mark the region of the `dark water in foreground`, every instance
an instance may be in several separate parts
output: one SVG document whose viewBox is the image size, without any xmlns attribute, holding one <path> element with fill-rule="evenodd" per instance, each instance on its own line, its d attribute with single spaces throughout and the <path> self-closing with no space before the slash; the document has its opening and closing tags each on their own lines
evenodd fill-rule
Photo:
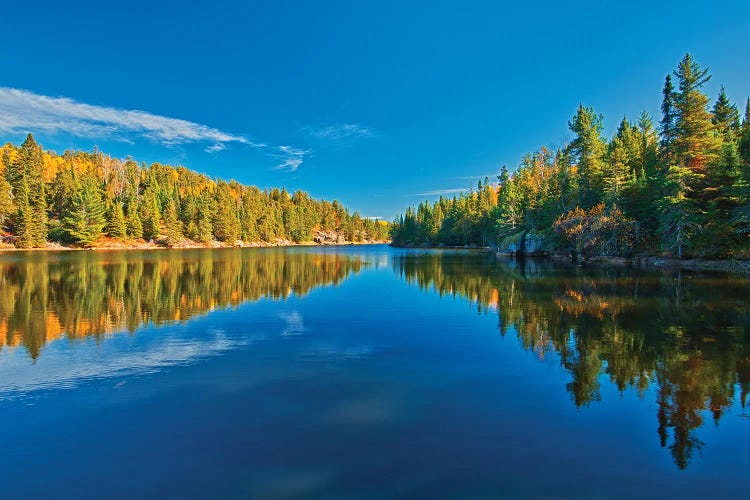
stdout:
<svg viewBox="0 0 750 500">
<path fill-rule="evenodd" d="M 0 494 L 3 498 L 178 497 L 553 497 L 744 497 L 750 488 L 750 306 L 750 280 L 726 275 L 557 266 L 548 263 L 500 261 L 490 254 L 397 250 L 375 247 L 127 252 L 19 253 L 0 255 Z"/>
</svg>

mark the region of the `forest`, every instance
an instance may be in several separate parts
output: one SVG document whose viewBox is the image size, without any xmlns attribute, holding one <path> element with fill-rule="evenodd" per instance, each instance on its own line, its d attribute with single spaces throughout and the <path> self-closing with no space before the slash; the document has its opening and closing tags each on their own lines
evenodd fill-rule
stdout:
<svg viewBox="0 0 750 500">
<path fill-rule="evenodd" d="M 624 115 L 611 139 L 603 137 L 603 115 L 581 104 L 568 124 L 572 138 L 565 146 L 555 150 L 545 147 L 524 156 L 513 172 L 503 166 L 495 184 L 486 178 L 469 192 L 408 208 L 392 225 L 392 240 L 398 246 L 496 246 L 500 249 L 524 249 L 524 242 L 533 235 L 536 251 L 569 252 L 575 256 L 606 255 L 626 257 L 641 254 L 678 257 L 747 258 L 750 254 L 750 97 L 746 102 L 742 119 L 738 107 L 728 97 L 723 85 L 713 103 L 702 89 L 712 76 L 687 53 L 674 71 L 666 76 L 662 92 L 661 119 L 658 124 L 644 111 L 634 121 Z"/>
<path fill-rule="evenodd" d="M 281 243 L 382 241 L 388 239 L 388 224 L 351 213 L 337 201 L 316 200 L 304 191 L 289 192 L 285 189 L 262 190 L 236 182 L 213 179 L 185 168 L 153 163 L 149 167 L 129 158 L 123 161 L 98 152 L 66 151 L 61 155 L 41 149 L 30 133 L 21 145 L 6 144 L 0 148 L 0 232 L 3 242 L 22 248 L 46 248 L 49 242 L 84 247 L 100 246 L 104 242 L 125 242 L 130 245 L 149 240 L 163 246 L 209 245 L 218 243 L 231 246 L 247 242 Z"/>
</svg>

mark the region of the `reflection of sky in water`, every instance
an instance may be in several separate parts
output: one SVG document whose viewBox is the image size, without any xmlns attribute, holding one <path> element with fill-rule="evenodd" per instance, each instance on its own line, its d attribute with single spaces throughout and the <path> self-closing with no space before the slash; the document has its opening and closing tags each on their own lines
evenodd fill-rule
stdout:
<svg viewBox="0 0 750 500">
<path fill-rule="evenodd" d="M 303 296 L 243 302 L 233 308 L 218 308 L 186 321 L 74 341 L 63 338 L 46 344 L 34 362 L 23 348 L 0 351 L 0 414 L 6 417 L 0 429 L 0 479 L 4 498 L 55 497 L 99 498 L 103 496 L 288 498 L 309 497 L 605 497 L 609 495 L 649 497 L 694 496 L 737 497 L 744 491 L 750 459 L 744 451 L 750 444 L 750 420 L 735 396 L 717 427 L 708 411 L 700 411 L 705 422 L 692 433 L 706 444 L 681 471 L 657 437 L 657 380 L 641 393 L 629 387 L 620 392 L 609 375 L 593 364 L 600 399 L 576 408 L 568 387 L 580 366 L 567 367 L 531 314 L 541 312 L 542 297 L 520 295 L 514 299 L 534 306 L 500 335 L 498 325 L 510 312 L 504 300 L 512 286 L 491 290 L 480 279 L 466 296 L 433 263 L 413 269 L 423 274 L 406 282 L 395 263 L 402 251 L 347 249 L 370 264 L 334 286 L 316 286 Z M 559 311 L 568 306 L 587 313 L 593 293 L 556 304 L 544 288 L 539 293 Z M 562 345 L 572 352 L 588 339 L 567 325 L 571 334 Z M 491 276 L 494 268 L 481 264 L 471 278 Z M 614 369 L 605 350 L 598 351 L 602 369 Z M 20 481 L 27 470 L 42 471 L 37 481 Z M 525 333 L 546 343 L 523 345 Z M 441 297 L 432 284 L 457 290 Z M 666 314 L 664 308 L 651 309 L 644 317 Z M 522 289 L 521 277 L 513 275 L 516 291 Z M 608 296 L 608 312 L 616 306 Z M 588 326 L 608 321 L 607 315 Z M 713 366 L 703 359 L 704 372 Z"/>
<path fill-rule="evenodd" d="M 244 340 L 227 338 L 225 332 L 219 330 L 207 331 L 204 338 L 187 338 L 178 330 L 152 328 L 138 333 L 137 338 L 126 334 L 112 335 L 100 340 L 92 339 L 53 342 L 47 346 L 43 356 L 32 365 L 27 353 L 20 348 L 4 353 L 0 362 L 0 398 L 11 397 L 19 393 L 48 389 L 70 389 L 90 379 L 108 377 L 124 377 L 152 373 L 173 365 L 197 362 L 204 358 L 216 355 L 244 344 Z"/>
</svg>

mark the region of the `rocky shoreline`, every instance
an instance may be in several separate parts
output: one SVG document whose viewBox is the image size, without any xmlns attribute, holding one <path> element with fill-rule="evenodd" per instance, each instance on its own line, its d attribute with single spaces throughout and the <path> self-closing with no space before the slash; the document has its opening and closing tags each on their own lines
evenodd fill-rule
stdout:
<svg viewBox="0 0 750 500">
<path fill-rule="evenodd" d="M 599 255 L 573 257 L 571 253 L 558 251 L 544 250 L 535 244 L 532 251 L 520 251 L 518 247 L 502 248 L 497 246 L 485 247 L 473 245 L 462 246 L 432 245 L 419 245 L 403 246 L 391 245 L 397 248 L 423 249 L 465 250 L 495 253 L 497 257 L 544 259 L 560 262 L 575 263 L 583 265 L 603 265 L 629 267 L 648 269 L 680 269 L 702 271 L 719 271 L 746 275 L 750 275 L 750 260 L 744 259 L 680 259 L 668 257 L 651 255 L 637 255 L 630 257 L 622 257 Z"/>
</svg>

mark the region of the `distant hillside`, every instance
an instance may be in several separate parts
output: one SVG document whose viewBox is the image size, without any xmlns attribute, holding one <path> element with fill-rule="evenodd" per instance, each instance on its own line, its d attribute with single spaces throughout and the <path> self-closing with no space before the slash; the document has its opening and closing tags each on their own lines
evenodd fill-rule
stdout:
<svg viewBox="0 0 750 500">
<path fill-rule="evenodd" d="M 3 245 L 21 248 L 40 248 L 63 245 L 90 247 L 191 246 L 236 246 L 250 244 L 334 243 L 384 241 L 388 239 L 389 227 L 387 223 L 362 218 L 357 212 L 351 213 L 339 203 L 313 199 L 307 192 L 297 191 L 291 194 L 284 189 L 262 190 L 232 181 L 217 180 L 184 168 L 155 163 L 147 166 L 130 159 L 122 161 L 99 152 L 67 151 L 61 155 L 41 149 L 30 133 L 22 145 L 7 144 L 0 149 L 0 231 Z"/>
</svg>

